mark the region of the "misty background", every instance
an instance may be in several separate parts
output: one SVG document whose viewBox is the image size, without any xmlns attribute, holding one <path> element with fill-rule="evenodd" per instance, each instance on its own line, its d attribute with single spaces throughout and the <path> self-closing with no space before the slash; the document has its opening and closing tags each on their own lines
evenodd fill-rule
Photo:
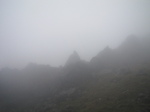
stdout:
<svg viewBox="0 0 150 112">
<path fill-rule="evenodd" d="M 148 34 L 150 29 L 150 12 L 149 14 L 150 0 L 62 0 L 0 0 L 0 15 L 1 13 L 0 22 L 0 68 L 7 66 L 14 68 L 21 68 L 30 62 L 41 64 L 49 64 L 55 66 L 64 65 L 69 55 L 75 50 L 78 52 L 81 58 L 88 61 L 100 51 L 108 45 L 112 48 L 116 48 L 129 34 L 134 34 L 140 37 L 141 35 Z"/>
</svg>

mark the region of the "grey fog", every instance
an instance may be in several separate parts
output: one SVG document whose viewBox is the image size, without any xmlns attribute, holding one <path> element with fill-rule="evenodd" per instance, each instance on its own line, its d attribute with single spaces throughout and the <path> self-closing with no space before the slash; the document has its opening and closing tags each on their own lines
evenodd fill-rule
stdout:
<svg viewBox="0 0 150 112">
<path fill-rule="evenodd" d="M 57 66 L 64 65 L 70 54 L 75 50 L 79 53 L 80 57 L 85 60 L 88 61 L 100 51 L 104 49 L 106 46 L 110 46 L 112 48 L 116 48 L 128 35 L 133 34 L 138 35 L 136 36 L 141 37 L 145 35 L 149 35 L 150 27 L 150 12 L 150 0 L 0 0 L 0 68 L 5 67 L 17 68 L 21 68 L 25 66 L 31 62 L 39 64 L 46 64 L 53 66 Z"/>
</svg>

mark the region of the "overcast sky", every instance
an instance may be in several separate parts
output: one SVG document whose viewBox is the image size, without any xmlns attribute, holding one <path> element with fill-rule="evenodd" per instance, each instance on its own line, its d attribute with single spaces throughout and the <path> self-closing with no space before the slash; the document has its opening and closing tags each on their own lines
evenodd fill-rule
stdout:
<svg viewBox="0 0 150 112">
<path fill-rule="evenodd" d="M 112 48 L 117 47 L 127 36 L 131 34 L 142 35 L 148 33 L 150 30 L 150 0 L 0 0 L 0 68 L 5 66 L 14 67 L 21 67 L 25 66 L 28 62 L 34 62 L 40 64 L 48 64 L 54 66 L 58 66 L 64 64 L 71 53 L 75 50 L 78 52 L 82 59 L 84 59 L 88 61 L 100 51 L 108 45 Z"/>
</svg>

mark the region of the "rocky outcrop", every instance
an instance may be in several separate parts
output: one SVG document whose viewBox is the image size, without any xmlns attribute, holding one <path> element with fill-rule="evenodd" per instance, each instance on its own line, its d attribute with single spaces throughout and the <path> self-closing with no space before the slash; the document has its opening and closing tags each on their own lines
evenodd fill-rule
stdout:
<svg viewBox="0 0 150 112">
<path fill-rule="evenodd" d="M 74 50 L 73 54 L 71 54 L 67 61 L 65 65 L 68 66 L 76 63 L 80 61 L 81 61 L 79 56 L 77 52 L 75 51 Z"/>
</svg>

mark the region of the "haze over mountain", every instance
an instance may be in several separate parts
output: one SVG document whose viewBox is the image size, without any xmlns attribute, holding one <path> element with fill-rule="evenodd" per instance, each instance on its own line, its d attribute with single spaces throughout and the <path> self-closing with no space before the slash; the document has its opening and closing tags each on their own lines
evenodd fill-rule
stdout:
<svg viewBox="0 0 150 112">
<path fill-rule="evenodd" d="M 65 65 L 65 63 L 69 55 L 75 50 L 79 53 L 82 58 L 88 61 L 90 61 L 93 56 L 108 45 L 112 48 L 116 47 L 130 34 L 134 34 L 142 37 L 149 32 L 150 28 L 150 12 L 149 14 L 150 0 L 70 0 L 64 0 L 66 1 L 58 0 L 43 1 L 37 0 L 0 0 L 0 12 L 1 16 L 0 23 L 0 62 L 0 68 L 7 66 L 13 68 L 17 67 L 22 68 L 31 62 L 41 64 L 47 64 L 53 66 Z"/>
<path fill-rule="evenodd" d="M 0 112 L 150 112 L 150 0 L 0 0 Z"/>
<path fill-rule="evenodd" d="M 1 98 L 0 105 L 0 111 L 19 112 L 80 112 L 91 112 L 92 109 L 96 112 L 102 111 L 107 112 L 121 112 L 119 111 L 128 112 L 140 112 L 144 111 L 148 112 L 150 109 L 150 71 L 150 52 L 149 48 L 150 42 L 148 38 L 144 38 L 140 39 L 133 35 L 131 35 L 118 47 L 114 49 L 109 48 L 108 46 L 101 51 L 94 57 L 92 58 L 90 62 L 85 62 L 87 61 L 81 59 L 78 53 L 75 50 L 73 53 L 68 59 L 65 65 L 61 67 L 52 67 L 48 65 L 42 65 L 34 63 L 28 64 L 24 69 L 20 70 L 15 69 L 5 68 L 0 71 L 0 91 L 1 89 L 0 98 Z"/>
</svg>

